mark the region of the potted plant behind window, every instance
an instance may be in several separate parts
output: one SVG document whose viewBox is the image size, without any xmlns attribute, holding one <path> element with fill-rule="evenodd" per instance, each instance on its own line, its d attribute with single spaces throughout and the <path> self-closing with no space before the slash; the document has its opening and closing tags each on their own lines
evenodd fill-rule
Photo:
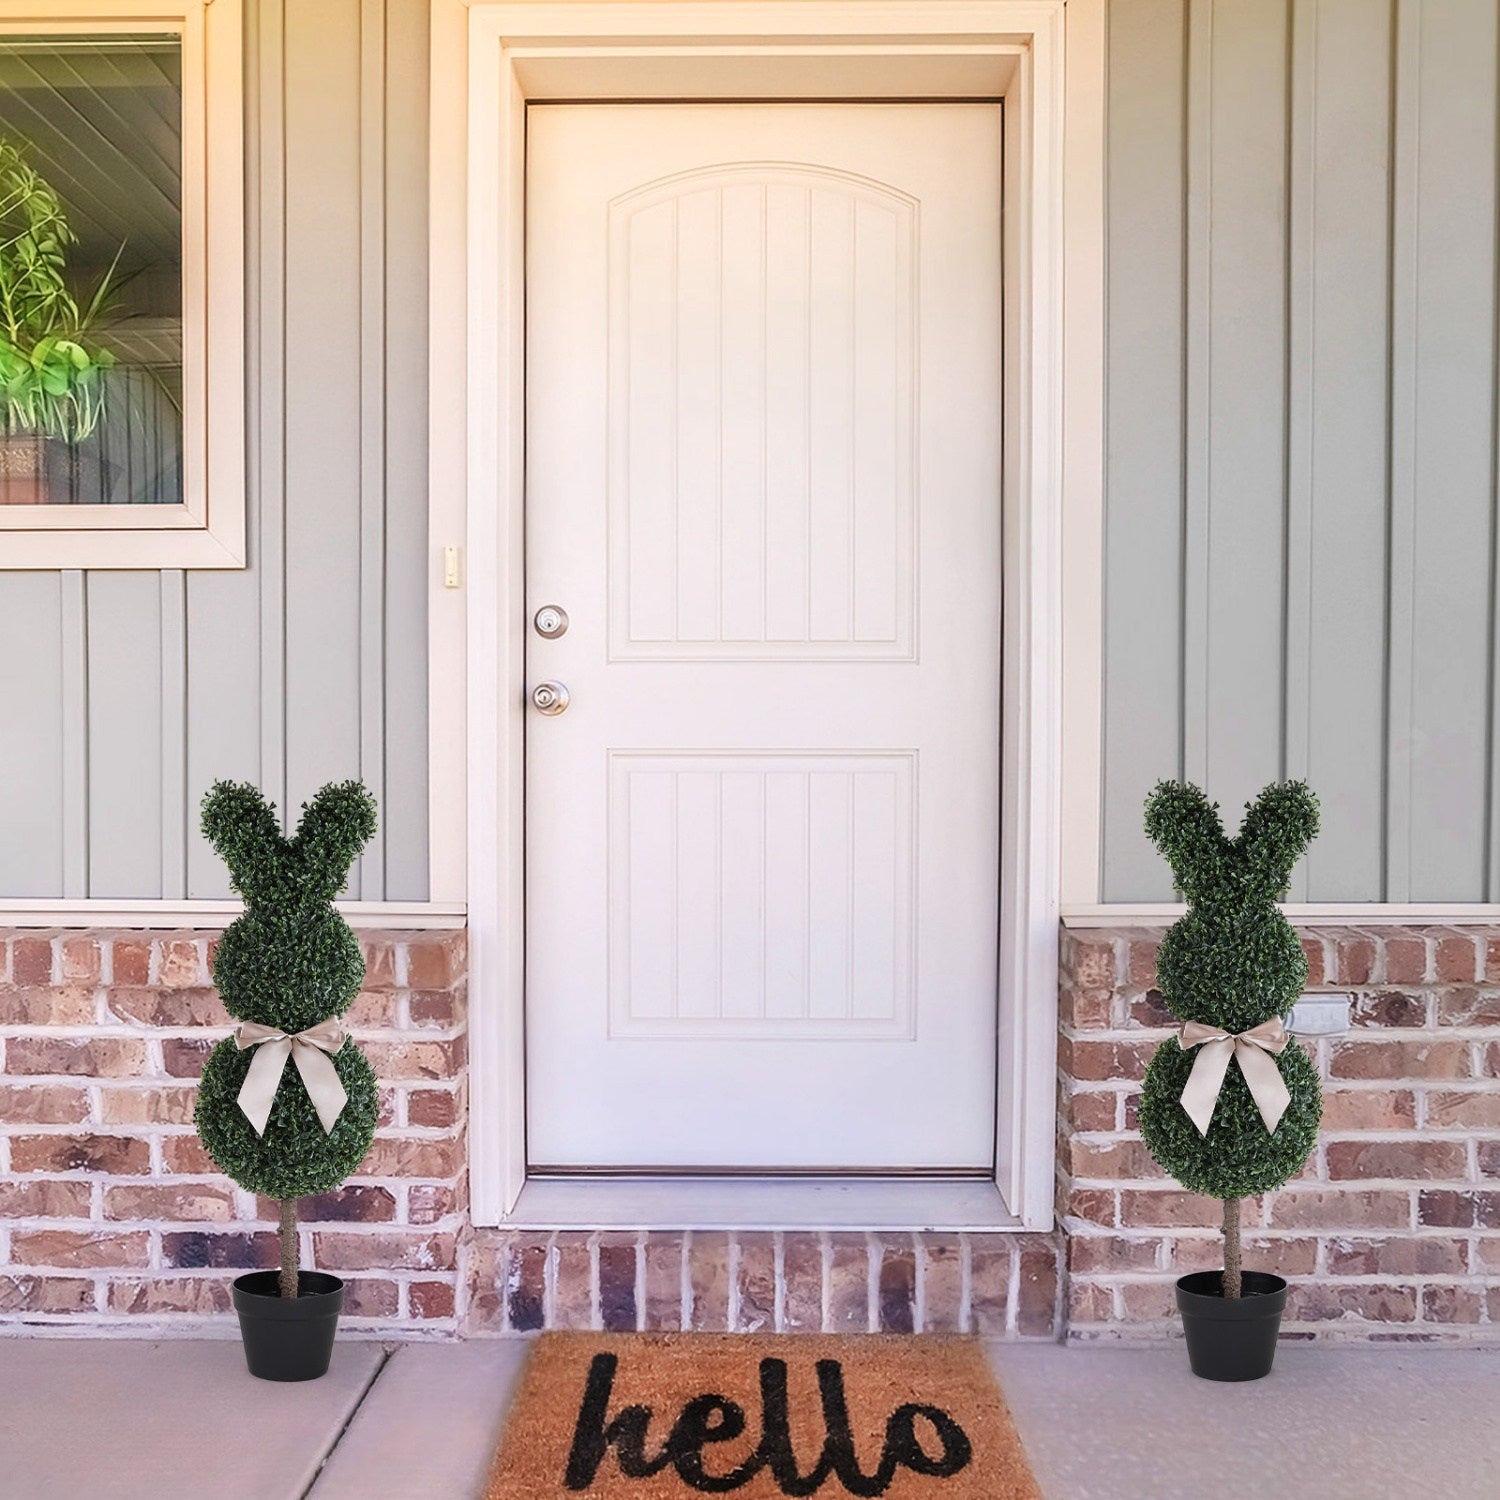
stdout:
<svg viewBox="0 0 1500 1500">
<path fill-rule="evenodd" d="M 31 167 L 25 142 L 0 136 L 0 504 L 36 504 L 48 501 L 46 453 L 49 440 L 74 445 L 94 432 L 104 413 L 104 375 L 117 361 L 92 338 L 121 284 L 116 275 L 120 252 L 82 303 L 67 285 L 67 255 L 77 241 L 56 191 Z"/>
<path fill-rule="evenodd" d="M 305 807 L 295 837 L 283 837 L 272 805 L 250 784 L 216 783 L 203 802 L 202 830 L 229 867 L 233 886 L 245 899 L 246 911 L 224 932 L 214 959 L 213 976 L 228 1011 L 240 1024 L 207 1058 L 197 1094 L 196 1121 L 203 1146 L 219 1167 L 245 1189 L 279 1201 L 280 1270 L 247 1273 L 233 1283 L 249 1371 L 260 1378 L 289 1381 L 317 1378 L 328 1369 L 344 1285 L 337 1276 L 299 1268 L 296 1199 L 335 1188 L 361 1163 L 372 1142 L 379 1109 L 374 1073 L 339 1021 L 361 987 L 366 968 L 356 937 L 331 902 L 345 886 L 351 862 L 376 831 L 376 803 L 362 784 L 352 781 L 324 786 Z"/>
<path fill-rule="evenodd" d="M 1176 1293 L 1194 1374 L 1226 1382 L 1261 1378 L 1271 1369 L 1288 1284 L 1279 1276 L 1241 1269 L 1241 1200 L 1280 1187 L 1300 1170 L 1315 1145 L 1322 1109 L 1316 1067 L 1285 1030 L 1284 1020 L 1306 984 L 1307 963 L 1299 938 L 1275 904 L 1286 895 L 1292 868 L 1318 830 L 1318 803 L 1304 782 L 1269 785 L 1247 809 L 1238 837 L 1226 837 L 1216 808 L 1196 786 L 1162 782 L 1147 801 L 1146 831 L 1171 865 L 1177 889 L 1190 908 L 1163 938 L 1157 962 L 1157 986 L 1182 1029 L 1159 1046 L 1147 1070 L 1138 1112 L 1143 1139 L 1158 1163 L 1187 1189 L 1223 1200 L 1224 1269 L 1180 1277 Z"/>
</svg>

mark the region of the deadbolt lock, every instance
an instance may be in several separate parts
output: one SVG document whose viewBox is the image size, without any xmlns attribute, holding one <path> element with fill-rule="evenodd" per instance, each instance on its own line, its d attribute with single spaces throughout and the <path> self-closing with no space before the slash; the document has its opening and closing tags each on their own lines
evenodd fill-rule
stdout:
<svg viewBox="0 0 1500 1500">
<path fill-rule="evenodd" d="M 534 619 L 534 625 L 539 635 L 549 639 L 555 639 L 565 634 L 569 626 L 568 614 L 560 606 L 546 605 L 537 610 Z"/>
</svg>

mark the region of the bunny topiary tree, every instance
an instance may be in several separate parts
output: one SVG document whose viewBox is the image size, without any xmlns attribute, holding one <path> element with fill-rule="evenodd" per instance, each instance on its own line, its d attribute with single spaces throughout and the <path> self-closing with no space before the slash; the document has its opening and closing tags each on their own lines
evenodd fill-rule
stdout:
<svg viewBox="0 0 1500 1500">
<path fill-rule="evenodd" d="M 273 806 L 252 785 L 218 782 L 203 799 L 202 830 L 229 867 L 233 887 L 245 900 L 245 912 L 223 933 L 213 965 L 214 981 L 237 1028 L 210 1053 L 201 1076 L 195 1119 L 204 1147 L 219 1167 L 245 1189 L 280 1200 L 280 1297 L 298 1298 L 300 1284 L 296 1205 L 299 1197 L 332 1189 L 355 1169 L 371 1148 L 379 1107 L 373 1070 L 340 1023 L 364 979 L 364 963 L 355 934 L 331 903 L 346 884 L 351 863 L 376 830 L 376 805 L 363 784 L 351 781 L 324 786 L 305 807 L 295 836 L 284 838 Z"/>
<path fill-rule="evenodd" d="M 1165 935 L 1158 956 L 1157 983 L 1167 1006 L 1184 1025 L 1158 1048 L 1147 1070 L 1138 1112 L 1143 1139 L 1158 1163 L 1187 1189 L 1223 1200 L 1224 1264 L 1221 1296 L 1237 1300 L 1242 1292 L 1241 1199 L 1279 1187 L 1299 1171 L 1314 1146 L 1321 1116 L 1320 1086 L 1313 1063 L 1285 1032 L 1283 1021 L 1304 988 L 1308 967 L 1299 939 L 1275 903 L 1285 896 L 1293 867 L 1318 831 L 1318 802 L 1304 782 L 1268 785 L 1248 808 L 1237 838 L 1226 837 L 1216 806 L 1195 785 L 1161 782 L 1146 803 L 1146 831 L 1172 867 L 1176 887 L 1190 909 Z"/>
</svg>

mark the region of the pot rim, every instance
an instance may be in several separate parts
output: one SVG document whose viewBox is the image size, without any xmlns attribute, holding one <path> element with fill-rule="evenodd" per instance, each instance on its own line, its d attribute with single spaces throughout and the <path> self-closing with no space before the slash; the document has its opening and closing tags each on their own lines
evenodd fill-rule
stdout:
<svg viewBox="0 0 1500 1500">
<path fill-rule="evenodd" d="M 1221 1292 L 1223 1270 L 1210 1270 L 1190 1273 L 1177 1279 L 1175 1291 L 1179 1310 L 1197 1317 L 1227 1321 L 1241 1321 L 1282 1316 L 1288 1288 L 1287 1280 L 1273 1273 L 1248 1270 L 1242 1273 L 1242 1288 L 1245 1294 L 1240 1299 L 1225 1299 Z"/>
<path fill-rule="evenodd" d="M 341 1308 L 345 1286 L 344 1281 L 333 1273 L 305 1270 L 299 1270 L 299 1296 L 294 1299 L 281 1298 L 279 1291 L 279 1272 L 275 1270 L 260 1270 L 241 1274 L 232 1282 L 232 1298 L 237 1310 L 257 1317 L 281 1319 L 303 1319 L 329 1315 L 337 1316 Z"/>
</svg>

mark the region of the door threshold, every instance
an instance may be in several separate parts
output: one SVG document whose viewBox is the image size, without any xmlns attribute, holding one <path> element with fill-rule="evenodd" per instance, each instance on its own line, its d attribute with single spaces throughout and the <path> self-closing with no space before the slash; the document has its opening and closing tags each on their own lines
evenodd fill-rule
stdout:
<svg viewBox="0 0 1500 1500">
<path fill-rule="evenodd" d="M 614 1177 L 530 1178 L 523 1187 L 513 1210 L 499 1221 L 502 1227 L 528 1229 L 713 1230 L 1020 1231 L 1022 1222 L 1008 1209 L 994 1181 L 985 1179 L 806 1177 Z"/>
</svg>

